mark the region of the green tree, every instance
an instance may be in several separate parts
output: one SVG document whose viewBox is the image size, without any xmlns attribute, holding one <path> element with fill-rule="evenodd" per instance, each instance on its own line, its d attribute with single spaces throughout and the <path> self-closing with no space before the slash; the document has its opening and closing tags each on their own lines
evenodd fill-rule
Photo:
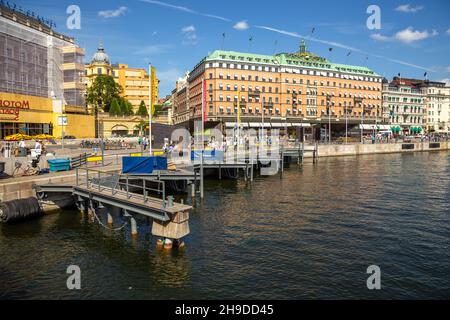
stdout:
<svg viewBox="0 0 450 320">
<path fill-rule="evenodd" d="M 114 98 L 109 109 L 109 114 L 112 116 L 117 116 L 122 114 L 122 113 L 118 100 L 115 98 Z"/>
<path fill-rule="evenodd" d="M 129 116 L 134 115 L 133 107 L 131 102 L 127 101 L 126 106 L 127 104 L 127 107 L 125 115 Z"/>
<path fill-rule="evenodd" d="M 93 106 L 97 113 L 99 109 L 105 112 L 108 112 L 113 99 L 115 98 L 118 99 L 120 94 L 122 90 L 121 86 L 115 81 L 113 77 L 106 75 L 98 75 L 95 79 L 91 86 L 87 90 L 87 94 L 86 99 L 87 103 Z"/>
<path fill-rule="evenodd" d="M 133 115 L 133 109 L 132 104 L 128 101 L 126 99 L 122 98 L 120 102 L 120 105 L 121 115 L 130 116 L 128 115 Z"/>
<path fill-rule="evenodd" d="M 121 86 L 115 81 L 113 77 L 106 75 L 98 75 L 95 79 L 91 86 L 87 88 L 86 97 L 86 102 L 93 107 L 94 111 L 96 125 L 95 128 L 96 133 L 96 137 L 100 137 L 99 120 L 98 114 L 100 110 L 104 112 L 108 112 L 111 105 L 113 99 L 118 99 L 120 94 L 122 90 Z"/>
<path fill-rule="evenodd" d="M 140 120 L 140 121 L 136 126 L 135 124 L 135 129 L 139 130 L 140 134 L 140 135 L 144 135 L 145 133 L 145 129 L 148 125 L 148 121 Z"/>
<path fill-rule="evenodd" d="M 147 109 L 144 101 L 141 101 L 139 108 L 136 114 L 137 115 L 141 116 L 143 117 L 148 116 L 148 111 Z"/>
</svg>

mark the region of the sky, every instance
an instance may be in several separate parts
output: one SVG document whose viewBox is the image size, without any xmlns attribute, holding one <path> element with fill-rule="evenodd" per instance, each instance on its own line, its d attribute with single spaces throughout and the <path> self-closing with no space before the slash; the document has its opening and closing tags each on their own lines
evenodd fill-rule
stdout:
<svg viewBox="0 0 450 320">
<path fill-rule="evenodd" d="M 10 0 L 17 4 L 55 22 L 57 31 L 75 38 L 77 43 L 86 49 L 85 62 L 89 62 L 97 49 L 99 42 L 103 43 L 112 63 L 127 63 L 130 67 L 147 68 L 149 62 L 157 68 L 157 75 L 160 80 L 160 97 L 170 94 L 178 77 L 189 71 L 210 52 L 219 49 L 266 54 L 298 51 L 299 42 L 303 37 L 307 44 L 307 49 L 334 62 L 368 67 L 386 78 L 391 78 L 399 73 L 404 77 L 424 78 L 425 71 L 428 79 L 450 82 L 450 0 L 393 1 L 327 0 L 316 1 L 288 0 L 269 1 L 241 0 L 214 1 L 208 0 L 127 0 L 39 0 Z M 70 15 L 66 9 L 71 5 L 78 5 L 81 14 L 80 29 L 68 29 L 67 20 Z M 379 19 L 373 19 L 371 5 L 379 7 Z"/>
</svg>

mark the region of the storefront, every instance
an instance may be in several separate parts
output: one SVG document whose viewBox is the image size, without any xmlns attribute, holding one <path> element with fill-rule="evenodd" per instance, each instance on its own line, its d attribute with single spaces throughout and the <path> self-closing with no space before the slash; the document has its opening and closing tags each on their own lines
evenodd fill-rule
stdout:
<svg viewBox="0 0 450 320">
<path fill-rule="evenodd" d="M 94 117 L 90 115 L 80 114 L 64 114 L 67 120 L 67 126 L 61 127 L 58 118 L 63 116 L 63 110 L 61 101 L 47 98 L 25 95 L 6 93 L 0 92 L 0 140 L 9 135 L 20 133 L 29 135 L 48 134 L 55 136 L 57 138 L 61 137 L 63 130 L 65 135 L 71 135 L 80 138 L 89 138 L 94 137 L 95 125 Z"/>
</svg>

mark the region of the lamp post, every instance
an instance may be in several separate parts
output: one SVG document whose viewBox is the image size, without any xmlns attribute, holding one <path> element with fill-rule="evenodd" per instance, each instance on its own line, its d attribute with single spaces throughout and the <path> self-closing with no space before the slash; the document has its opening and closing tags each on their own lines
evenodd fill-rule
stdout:
<svg viewBox="0 0 450 320">
<path fill-rule="evenodd" d="M 153 108 L 152 103 L 153 99 L 152 94 L 152 68 L 151 63 L 148 63 L 149 73 L 149 108 L 148 112 L 149 116 L 149 151 L 151 157 L 152 155 L 152 116 Z"/>
<path fill-rule="evenodd" d="M 363 143 L 363 130 L 364 112 L 363 99 L 359 97 L 354 96 L 354 107 L 356 107 L 357 103 L 362 107 L 361 122 L 361 143 Z"/>
</svg>

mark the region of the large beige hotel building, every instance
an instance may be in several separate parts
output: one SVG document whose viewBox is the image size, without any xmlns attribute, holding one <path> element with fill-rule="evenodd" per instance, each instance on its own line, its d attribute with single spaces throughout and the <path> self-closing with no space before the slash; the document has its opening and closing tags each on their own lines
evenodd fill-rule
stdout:
<svg viewBox="0 0 450 320">
<path fill-rule="evenodd" d="M 303 40 L 298 52 L 272 55 L 260 55 L 228 51 L 214 51 L 196 65 L 183 85 L 178 85 L 179 90 L 174 90 L 174 123 L 182 123 L 201 118 L 202 102 L 202 80 L 206 81 L 206 108 L 209 124 L 221 124 L 225 127 L 232 127 L 237 120 L 238 94 L 241 98 L 241 122 L 244 127 L 258 127 L 263 124 L 274 127 L 291 126 L 310 126 L 318 128 L 325 127 L 330 123 L 334 132 L 345 131 L 345 127 L 359 129 L 362 121 L 363 126 L 380 123 L 383 117 L 382 106 L 382 77 L 366 67 L 355 66 L 331 63 L 326 59 L 307 51 Z"/>
</svg>

